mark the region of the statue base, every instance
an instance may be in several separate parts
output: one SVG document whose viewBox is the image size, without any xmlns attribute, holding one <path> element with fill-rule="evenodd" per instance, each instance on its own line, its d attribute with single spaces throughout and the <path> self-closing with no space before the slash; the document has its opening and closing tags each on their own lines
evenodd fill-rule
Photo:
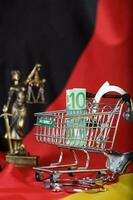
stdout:
<svg viewBox="0 0 133 200">
<path fill-rule="evenodd" d="M 17 155 L 10 154 L 6 155 L 6 161 L 8 161 L 10 163 L 14 164 L 16 166 L 37 166 L 38 162 L 38 157 L 37 156 L 33 156 L 27 155 L 28 156 L 22 155 Z"/>
</svg>

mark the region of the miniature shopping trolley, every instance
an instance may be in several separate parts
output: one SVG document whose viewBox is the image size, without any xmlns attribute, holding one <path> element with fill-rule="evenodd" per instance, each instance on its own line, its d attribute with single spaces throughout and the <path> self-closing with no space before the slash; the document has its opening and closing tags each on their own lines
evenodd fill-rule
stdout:
<svg viewBox="0 0 133 200">
<path fill-rule="evenodd" d="M 114 180 L 117 174 L 122 173 L 127 163 L 132 160 L 132 152 L 121 154 L 117 152 L 113 151 L 113 147 L 119 123 L 120 118 L 122 113 L 124 103 L 128 101 L 130 105 L 130 99 L 128 94 L 120 95 L 103 96 L 107 99 L 118 99 L 115 102 L 111 103 L 107 100 L 106 103 L 98 103 L 94 102 L 93 95 L 89 93 L 89 99 L 87 102 L 87 108 L 81 113 L 76 113 L 71 114 L 64 110 L 60 110 L 48 112 L 35 113 L 37 120 L 35 126 L 36 128 L 35 137 L 38 143 L 45 143 L 58 146 L 60 153 L 58 161 L 56 163 L 52 163 L 48 166 L 38 167 L 34 167 L 36 180 L 39 181 L 43 181 L 46 187 L 55 191 L 59 191 L 65 188 L 65 189 L 75 191 L 93 189 L 104 190 L 104 183 Z M 105 155 L 106 159 L 106 166 L 103 168 L 99 168 L 95 169 L 90 167 L 90 152 L 100 153 Z M 63 164 L 63 149 L 65 148 L 69 149 L 74 159 L 74 163 L 69 163 Z M 85 160 L 85 165 L 79 167 L 78 165 L 80 158 L 77 154 L 78 150 L 84 152 L 86 157 Z M 96 175 L 88 178 L 88 172 Z M 46 178 L 45 177 L 46 173 L 50 175 Z M 66 173 L 69 177 L 65 178 Z"/>
</svg>

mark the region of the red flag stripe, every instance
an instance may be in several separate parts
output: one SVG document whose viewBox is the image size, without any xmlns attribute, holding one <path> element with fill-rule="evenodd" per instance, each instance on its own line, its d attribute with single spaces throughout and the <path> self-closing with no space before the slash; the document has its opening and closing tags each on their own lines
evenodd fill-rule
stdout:
<svg viewBox="0 0 133 200">
<path fill-rule="evenodd" d="M 118 0 L 114 2 L 112 1 L 101 0 L 99 3 L 98 8 L 96 24 L 96 28 L 92 40 L 88 44 L 86 48 L 80 57 L 70 77 L 63 90 L 56 100 L 48 107 L 48 111 L 60 109 L 65 109 L 65 97 L 66 89 L 76 87 L 81 87 L 93 92 L 96 92 L 99 88 L 105 81 L 109 81 L 111 85 L 117 85 L 121 87 L 133 95 L 132 78 L 133 71 L 132 40 L 132 25 L 131 20 L 133 17 L 132 10 L 133 2 L 130 0 L 125 1 L 123 0 Z M 123 122 L 119 128 L 118 135 L 116 139 L 115 148 L 120 151 L 126 151 L 131 150 L 132 147 L 131 130 L 133 130 L 133 125 L 123 120 Z M 38 144 L 33 136 L 34 128 L 29 135 L 25 139 L 25 143 L 27 147 L 31 152 L 40 154 L 41 156 L 50 155 L 50 151 L 52 150 L 52 153 L 57 154 L 52 149 L 53 147 L 51 145 L 47 147 L 43 144 Z M 35 144 L 38 148 L 34 149 Z M 46 147 L 48 151 L 44 151 Z"/>
</svg>

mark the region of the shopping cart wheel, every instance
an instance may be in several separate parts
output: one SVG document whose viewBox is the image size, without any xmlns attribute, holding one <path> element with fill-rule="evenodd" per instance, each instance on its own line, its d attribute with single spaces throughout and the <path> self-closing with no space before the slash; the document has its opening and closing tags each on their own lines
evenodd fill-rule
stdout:
<svg viewBox="0 0 133 200">
<path fill-rule="evenodd" d="M 37 182 L 39 182 L 43 181 L 43 176 L 41 172 L 37 171 L 35 173 L 35 178 Z"/>
<path fill-rule="evenodd" d="M 74 177 L 74 173 L 72 172 L 68 172 L 68 174 L 70 177 Z M 70 167 L 69 166 L 68 171 L 70 170 L 73 170 L 77 168 L 74 167 Z"/>
<path fill-rule="evenodd" d="M 98 171 L 96 175 L 97 180 L 99 178 L 104 178 L 106 174 L 106 172 L 104 172 Z"/>
</svg>

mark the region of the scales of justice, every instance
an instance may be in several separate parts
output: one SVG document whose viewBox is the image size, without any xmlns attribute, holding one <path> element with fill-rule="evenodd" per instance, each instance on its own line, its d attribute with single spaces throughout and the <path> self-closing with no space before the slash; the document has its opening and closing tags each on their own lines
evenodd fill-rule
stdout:
<svg viewBox="0 0 133 200">
<path fill-rule="evenodd" d="M 33 166 L 37 165 L 37 156 L 33 156 L 29 154 L 26 150 L 24 145 L 22 141 L 25 135 L 24 130 L 27 114 L 27 104 L 31 103 L 29 104 L 45 103 L 44 91 L 44 87 L 46 80 L 40 78 L 39 72 L 42 66 L 41 64 L 36 64 L 30 73 L 25 81 L 21 81 L 21 74 L 19 70 L 15 70 L 11 71 L 11 76 L 13 84 L 11 85 L 8 93 L 8 97 L 7 102 L 3 107 L 3 112 L 0 117 L 3 117 L 5 122 L 6 131 L 5 136 L 8 142 L 9 152 L 6 156 L 6 160 L 10 163 L 11 163 L 17 166 Z M 35 90 L 36 88 L 36 92 L 35 94 Z"/>
</svg>

